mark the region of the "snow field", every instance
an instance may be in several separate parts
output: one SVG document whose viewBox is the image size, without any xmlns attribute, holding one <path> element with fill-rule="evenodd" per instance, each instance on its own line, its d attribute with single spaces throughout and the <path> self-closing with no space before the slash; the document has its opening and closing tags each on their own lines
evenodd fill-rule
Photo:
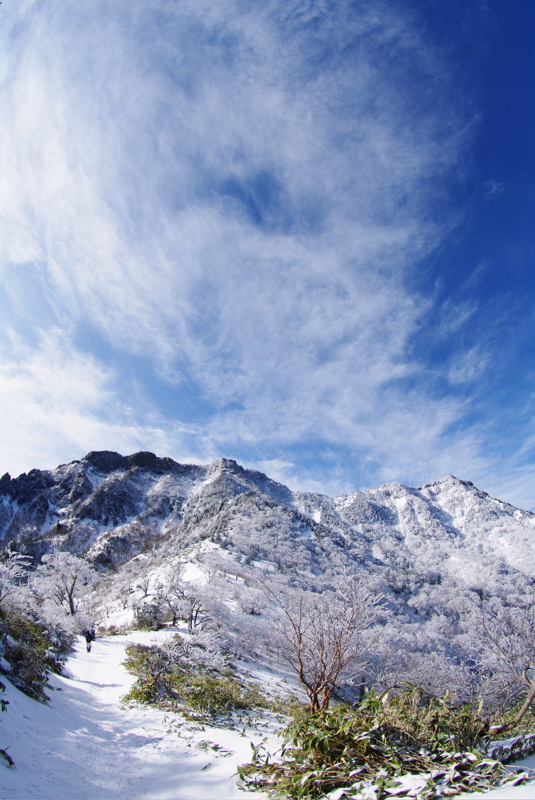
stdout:
<svg viewBox="0 0 535 800">
<path fill-rule="evenodd" d="M 236 766 L 249 760 L 251 753 L 250 740 L 258 744 L 266 735 L 274 751 L 280 744 L 273 731 L 247 729 L 246 737 L 239 731 L 184 722 L 179 716 L 147 707 L 123 707 L 119 701 L 135 680 L 123 667 L 126 643 L 133 642 L 148 644 L 170 634 L 164 630 L 161 634 L 138 632 L 125 636 L 98 638 L 88 655 L 83 638 L 78 638 L 75 654 L 68 660 L 64 676 L 51 676 L 50 706 L 41 705 L 17 690 L 6 681 L 7 691 L 4 696 L 10 703 L 0 722 L 1 747 L 6 748 L 17 766 L 9 769 L 0 762 L 0 788 L 2 800 L 135 800 L 230 800 L 249 797 L 266 798 L 265 794 L 240 791 L 236 784 Z"/>
</svg>

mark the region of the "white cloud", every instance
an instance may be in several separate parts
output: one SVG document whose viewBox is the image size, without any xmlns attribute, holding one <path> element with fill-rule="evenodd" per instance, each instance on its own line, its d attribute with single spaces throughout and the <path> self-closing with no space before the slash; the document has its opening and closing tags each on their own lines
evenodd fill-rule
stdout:
<svg viewBox="0 0 535 800">
<path fill-rule="evenodd" d="M 250 349 L 268 343 L 276 361 L 287 348 L 281 330 L 292 323 L 292 334 L 306 316 L 321 309 L 328 324 L 335 316 L 342 337 L 367 326 L 369 334 L 382 331 L 388 311 L 380 295 L 397 293 L 403 305 L 405 291 L 395 275 L 402 275 L 410 261 L 433 246 L 441 235 L 425 208 L 435 194 L 421 184 L 448 169 L 458 153 L 457 131 L 445 144 L 439 118 L 420 112 L 413 120 L 378 44 L 389 43 L 406 62 L 419 60 L 426 47 L 420 37 L 384 6 L 377 42 L 367 43 L 369 31 L 377 27 L 377 15 L 365 11 L 349 31 L 330 22 L 337 36 L 359 45 L 360 55 L 329 70 L 314 71 L 299 37 L 284 36 L 267 14 L 187 3 L 168 16 L 164 32 L 154 11 L 134 13 L 125 2 L 115 15 L 102 5 L 91 16 L 68 2 L 62 11 L 35 13 L 15 79 L 7 93 L 13 138 L 5 137 L 11 165 L 3 212 L 14 222 L 9 255 L 13 261 L 40 257 L 47 265 L 59 315 L 90 319 L 121 347 L 151 353 L 163 362 L 185 357 L 201 378 L 216 371 L 221 381 L 228 371 L 227 357 L 247 372 Z M 262 172 L 274 177 L 283 197 L 267 211 L 268 225 L 253 226 L 243 196 L 231 198 L 223 186 L 231 181 L 245 196 Z M 382 306 L 383 313 L 368 319 L 369 282 L 377 273 L 375 308 Z M 154 46 L 139 30 L 145 23 L 155 36 Z M 337 283 L 347 295 L 343 305 L 332 287 Z M 295 26 L 302 25 L 307 15 L 297 14 Z M 280 14 L 275 3 L 271 16 Z"/>
<path fill-rule="evenodd" d="M 177 457 L 206 459 L 258 444 L 260 459 L 291 475 L 294 455 L 271 456 L 283 448 L 321 439 L 325 447 L 349 447 L 384 480 L 443 469 L 479 468 L 480 437 L 451 433 L 466 411 L 464 402 L 430 394 L 428 368 L 412 345 L 431 304 L 413 288 L 420 261 L 443 240 L 457 220 L 447 194 L 453 178 L 462 179 L 472 122 L 453 101 L 447 62 L 398 3 L 268 3 L 249 5 L 192 0 L 139 4 L 118 0 L 87 5 L 70 0 L 4 7 L 11 57 L 6 57 L 2 81 L 4 128 L 0 149 L 4 165 L 0 204 L 6 234 L 4 268 L 13 305 L 23 315 L 23 286 L 12 273 L 28 262 L 40 266 L 43 315 L 25 318 L 25 335 L 47 330 L 51 313 L 62 332 L 45 336 L 39 348 L 6 360 L 9 453 L 24 452 L 24 469 L 74 457 L 90 449 L 152 449 Z M 178 418 L 126 400 L 111 365 L 74 349 L 69 339 L 86 326 L 95 331 L 115 354 L 150 357 L 160 379 L 215 409 L 186 430 Z M 457 383 L 477 380 L 486 355 L 475 348 L 454 361 L 449 378 Z M 459 331 L 475 312 L 473 303 L 447 308 L 439 330 L 444 337 Z M 307 473 L 297 462 L 294 475 Z"/>
<path fill-rule="evenodd" d="M 185 463 L 206 463 L 225 455 L 260 470 L 296 490 L 310 490 L 335 495 L 402 478 L 413 486 L 453 473 L 471 480 L 497 497 L 528 509 L 532 504 L 533 470 L 524 463 L 529 442 L 496 470 L 493 461 L 482 455 L 483 431 L 447 433 L 449 427 L 460 413 L 454 402 L 432 405 L 413 394 L 412 400 L 400 396 L 375 409 L 368 408 L 368 419 L 318 420 L 315 439 L 308 438 L 307 465 L 299 461 L 299 449 L 291 451 L 314 426 L 309 418 L 301 430 L 297 406 L 294 417 L 281 423 L 282 430 L 274 435 L 257 427 L 262 408 L 249 425 L 240 414 L 237 419 L 217 418 L 202 425 L 185 424 L 153 411 L 141 387 L 136 393 L 131 386 L 121 386 L 118 375 L 89 355 L 76 349 L 69 337 L 56 329 L 43 335 L 37 349 L 15 339 L 11 345 L 16 357 L 0 366 L 2 385 L 1 472 L 8 471 L 13 475 L 35 468 L 53 468 L 59 463 L 79 458 L 90 450 L 111 449 L 125 454 L 146 449 Z M 281 448 L 290 455 L 295 452 L 296 460 L 258 455 Z M 271 424 L 270 409 L 266 410 L 265 424 Z M 358 440 L 360 452 L 352 445 Z"/>
<path fill-rule="evenodd" d="M 482 347 L 476 346 L 463 353 L 458 353 L 448 372 L 448 378 L 452 384 L 474 384 L 481 380 L 489 364 L 490 357 L 489 353 L 483 351 Z"/>
<path fill-rule="evenodd" d="M 0 365 L 0 373 L 2 382 L 0 448 L 2 454 L 0 471 L 8 471 L 13 475 L 35 468 L 54 468 L 58 463 L 80 458 L 91 450 L 110 449 L 125 453 L 146 450 L 167 453 L 171 449 L 185 461 L 199 460 L 191 455 L 188 441 L 195 436 L 195 452 L 202 453 L 196 430 L 174 421 L 165 421 L 142 406 L 137 408 L 122 397 L 115 374 L 92 357 L 75 349 L 69 337 L 58 330 L 52 330 L 42 336 L 39 346 L 35 349 L 20 341 L 13 342 L 16 358 Z"/>
<path fill-rule="evenodd" d="M 535 504 L 533 500 L 533 487 L 535 483 L 535 464 L 520 464 L 508 461 L 502 464 L 502 473 L 489 475 L 484 487 L 489 494 L 497 499 L 506 501 L 519 508 L 530 511 L 535 512 Z"/>
</svg>

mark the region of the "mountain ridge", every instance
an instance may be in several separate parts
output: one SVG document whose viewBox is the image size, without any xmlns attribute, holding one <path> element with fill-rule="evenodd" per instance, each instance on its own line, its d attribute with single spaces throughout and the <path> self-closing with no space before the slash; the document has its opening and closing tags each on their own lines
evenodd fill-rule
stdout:
<svg viewBox="0 0 535 800">
<path fill-rule="evenodd" d="M 403 660 L 406 680 L 428 680 L 441 691 L 449 668 L 457 670 L 473 657 L 475 636 L 484 604 L 491 602 L 495 608 L 522 608 L 535 588 L 535 515 L 490 497 L 469 482 L 450 476 L 415 489 L 396 482 L 335 497 L 312 492 L 295 492 L 258 471 L 245 468 L 229 458 L 204 465 L 186 465 L 145 452 L 125 456 L 109 451 L 94 451 L 78 461 L 0 481 L 0 537 L 4 544 L 33 559 L 31 572 L 42 572 L 44 555 L 66 552 L 86 560 L 93 570 L 83 602 L 84 613 L 105 630 L 127 628 L 139 620 L 160 619 L 169 611 L 167 594 L 176 586 L 204 608 L 203 624 L 210 635 L 221 636 L 233 652 L 261 656 L 257 620 L 267 625 L 277 596 L 331 596 L 349 583 L 362 589 L 381 606 L 381 653 L 376 656 L 388 664 Z"/>
<path fill-rule="evenodd" d="M 535 515 L 490 497 L 471 483 L 451 475 L 415 488 L 396 482 L 336 497 L 310 492 L 295 492 L 258 471 L 247 469 L 231 459 L 222 458 L 208 465 L 184 464 L 144 451 L 125 456 L 113 451 L 92 451 L 82 458 L 50 470 L 34 470 L 12 479 L 7 473 L 0 481 L 0 536 L 5 544 L 10 543 L 37 558 L 54 549 L 67 549 L 92 561 L 98 568 L 107 570 L 172 539 L 175 551 L 206 538 L 228 549 L 236 547 L 240 558 L 252 558 L 251 551 L 282 549 L 284 541 L 309 539 L 309 562 L 314 561 L 313 550 L 332 546 L 345 561 L 351 551 L 357 562 L 392 564 L 435 560 L 449 570 L 448 563 L 463 548 L 526 574 L 533 570 L 528 561 L 535 563 Z"/>
</svg>

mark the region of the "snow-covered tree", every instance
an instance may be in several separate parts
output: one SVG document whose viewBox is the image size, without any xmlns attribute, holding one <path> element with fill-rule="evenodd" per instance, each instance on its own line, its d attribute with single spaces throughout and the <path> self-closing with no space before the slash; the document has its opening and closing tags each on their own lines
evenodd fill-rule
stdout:
<svg viewBox="0 0 535 800">
<path fill-rule="evenodd" d="M 203 609 L 203 602 L 200 590 L 194 585 L 183 579 L 184 565 L 169 571 L 157 589 L 157 599 L 172 616 L 172 622 L 174 626 L 179 618 L 187 622 L 190 635 L 200 623 L 200 619 Z"/>
<path fill-rule="evenodd" d="M 23 596 L 25 587 L 24 583 L 28 575 L 28 569 L 31 562 L 31 558 L 8 548 L 0 555 L 0 603 L 7 601 L 16 603 Z"/>
<path fill-rule="evenodd" d="M 501 733 L 512 729 L 518 725 L 535 701 L 535 589 L 526 595 L 522 604 L 509 607 L 495 600 L 483 605 L 479 619 L 480 626 L 476 633 L 481 649 L 479 664 L 482 673 L 487 676 L 485 691 L 494 700 L 495 708 L 501 711 L 515 704 L 518 709 L 513 718 L 504 723 L 491 726 L 490 732 L 494 734 Z"/>
<path fill-rule="evenodd" d="M 380 645 L 377 649 L 377 658 L 373 659 L 366 680 L 367 685 L 386 695 L 398 694 L 411 685 L 420 687 L 426 694 L 437 697 L 443 697 L 446 693 L 453 702 L 473 701 L 477 695 L 477 680 L 468 662 L 457 656 L 446 636 L 436 633 L 436 629 L 429 630 L 426 624 L 419 622 L 402 622 L 394 619 L 383 628 Z"/>
<path fill-rule="evenodd" d="M 45 606 L 51 603 L 65 616 L 74 617 L 80 609 L 82 600 L 92 582 L 96 579 L 96 574 L 85 560 L 66 552 L 61 551 L 52 554 L 44 555 L 41 563 L 37 568 L 32 581 L 32 588 L 41 604 Z"/>
</svg>

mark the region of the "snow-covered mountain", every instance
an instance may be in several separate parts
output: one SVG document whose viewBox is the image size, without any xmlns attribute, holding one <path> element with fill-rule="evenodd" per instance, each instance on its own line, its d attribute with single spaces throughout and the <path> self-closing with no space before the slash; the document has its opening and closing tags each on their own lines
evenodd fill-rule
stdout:
<svg viewBox="0 0 535 800">
<path fill-rule="evenodd" d="M 96 568 L 82 587 L 77 613 L 68 618 L 45 587 L 47 558 L 29 575 L 27 599 L 39 615 L 77 631 L 94 624 L 101 635 L 89 655 L 81 638 L 63 676 L 52 677 L 52 708 L 41 707 L 9 685 L 8 745 L 18 767 L 9 777 L 8 789 L 23 797 L 44 797 L 69 796 L 81 786 L 86 797 L 132 796 L 132 781 L 155 797 L 199 797 L 237 797 L 236 766 L 250 756 L 248 739 L 256 746 L 269 735 L 272 752 L 276 747 L 272 718 L 255 717 L 250 728 L 186 725 L 183 717 L 145 706 L 118 709 L 115 704 L 135 680 L 124 671 L 125 646 L 132 641 L 153 643 L 153 633 L 130 629 L 149 620 L 168 623 L 157 632 L 162 644 L 177 631 L 213 666 L 219 658 L 241 678 L 254 679 L 268 695 L 291 692 L 305 700 L 302 685 L 277 648 L 278 598 L 331 597 L 356 578 L 379 608 L 368 633 L 374 650 L 341 680 L 338 695 L 355 700 L 363 683 L 381 688 L 396 685 L 396 675 L 435 694 L 470 698 L 478 647 L 479 609 L 488 598 L 513 609 L 534 585 L 535 516 L 492 498 L 469 483 L 450 476 L 417 489 L 395 483 L 337 498 L 294 491 L 226 458 L 207 466 L 185 465 L 144 452 L 125 457 L 105 450 L 50 471 L 34 470 L 13 480 L 6 474 L 0 481 L 0 539 L 34 558 L 34 567 L 45 554 L 63 550 L 84 557 Z M 77 765 L 75 781 L 65 767 L 66 761 Z M 53 729 L 54 748 L 42 750 Z M 187 606 L 174 613 L 177 598 Z M 110 758 L 120 769 L 109 770 Z"/>
<path fill-rule="evenodd" d="M 320 575 L 338 568 L 369 572 L 398 592 L 415 595 L 424 584 L 435 585 L 450 579 L 476 591 L 500 580 L 500 574 L 533 576 L 535 568 L 535 515 L 494 499 L 467 482 L 451 476 L 416 489 L 397 483 L 333 498 L 321 494 L 293 492 L 259 472 L 243 468 L 233 460 L 223 459 L 206 466 L 186 465 L 144 451 L 125 457 L 114 452 L 100 451 L 50 471 L 33 470 L 12 480 L 6 473 L 0 481 L 0 535 L 5 543 L 13 541 L 17 548 L 37 557 L 56 548 L 87 557 L 100 571 L 125 564 L 135 557 L 163 547 L 168 555 L 176 555 L 206 541 L 237 563 L 273 564 L 280 572 Z"/>
</svg>

